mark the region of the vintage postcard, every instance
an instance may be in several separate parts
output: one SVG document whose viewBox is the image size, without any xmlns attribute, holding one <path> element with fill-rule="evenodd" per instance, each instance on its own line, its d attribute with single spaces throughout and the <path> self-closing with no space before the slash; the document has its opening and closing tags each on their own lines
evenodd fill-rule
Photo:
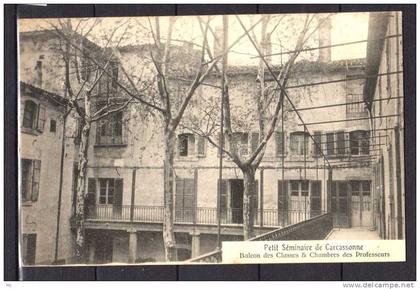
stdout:
<svg viewBox="0 0 420 289">
<path fill-rule="evenodd" d="M 402 13 L 397 11 L 352 13 L 225 15 L 202 16 L 18 19 L 19 101 L 19 220 L 21 265 L 142 264 L 380 262 L 405 261 L 404 116 Z"/>
</svg>

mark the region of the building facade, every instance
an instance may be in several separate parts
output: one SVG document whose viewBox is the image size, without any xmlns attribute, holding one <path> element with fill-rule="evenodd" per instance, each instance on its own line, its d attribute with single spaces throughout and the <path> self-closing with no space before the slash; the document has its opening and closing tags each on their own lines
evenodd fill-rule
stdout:
<svg viewBox="0 0 420 289">
<path fill-rule="evenodd" d="M 371 115 L 365 103 L 366 95 L 365 81 L 369 60 L 361 59 L 331 61 L 330 49 L 324 49 L 319 61 L 299 61 L 288 89 L 297 111 L 286 105 L 280 122 L 268 144 L 262 161 L 256 173 L 257 194 L 254 198 L 254 219 L 256 235 L 312 218 L 328 211 L 333 215 L 334 226 L 339 228 L 360 227 L 376 230 L 382 238 L 390 238 L 390 233 L 384 233 L 385 227 L 399 229 L 391 216 L 388 222 L 380 219 L 401 209 L 390 205 L 379 207 L 385 193 L 379 193 L 385 186 L 378 185 L 377 164 L 372 168 L 371 157 L 381 148 L 371 133 Z M 94 125 L 90 138 L 86 192 L 86 243 L 90 263 L 165 262 L 162 229 L 164 213 L 163 176 L 163 138 L 158 120 L 141 111 L 134 102 L 125 109 Z M 217 245 L 218 222 L 217 203 L 219 180 L 219 151 L 207 140 L 184 127 L 178 130 L 174 171 L 176 176 L 174 198 L 175 234 L 179 261 L 213 251 Z M 242 209 L 244 184 L 241 171 L 228 157 L 224 157 L 220 199 L 221 240 L 243 240 L 243 213 Z M 71 219 L 75 200 L 74 182 L 77 171 L 76 155 L 77 143 L 69 139 L 67 143 L 63 175 L 62 207 L 60 232 L 59 247 L 65 254 L 60 255 L 67 263 L 71 262 L 73 236 Z M 257 92 L 257 67 L 230 67 L 231 99 L 241 107 L 246 107 L 246 99 L 252 99 Z M 51 174 L 44 170 L 39 181 L 39 197 L 48 195 L 49 210 L 56 212 L 59 192 L 55 179 L 47 179 L 58 170 L 57 157 L 50 149 L 42 154 L 51 158 Z M 200 108 L 207 99 L 221 97 L 217 85 L 220 81 L 218 75 L 210 75 L 203 86 L 198 89 L 188 109 L 193 111 Z M 33 170 L 39 167 L 38 161 L 35 151 L 45 151 L 45 146 L 32 145 L 34 136 L 22 129 L 22 170 L 31 163 Z M 258 129 L 251 123 L 247 128 L 236 132 L 237 141 L 242 155 L 249 155 L 258 144 Z M 23 237 L 37 247 L 35 263 L 48 262 L 51 258 L 51 246 L 42 241 L 38 232 L 35 242 L 26 224 L 22 229 Z M 138 47 L 120 48 L 121 62 L 126 65 L 135 63 L 133 53 Z M 38 67 L 40 57 L 29 48 L 21 52 L 21 59 Z M 23 207 L 21 213 L 22 219 L 40 217 L 45 208 L 27 208 Z M 117 96 L 121 91 L 112 85 L 112 79 L 106 79 L 103 85 L 115 89 L 111 92 Z M 52 235 L 53 227 L 43 226 L 42 236 Z M 51 145 L 59 152 L 62 143 L 58 137 Z M 39 71 L 27 68 L 24 75 L 39 75 Z M 297 112 L 307 124 L 309 135 L 301 124 Z M 324 46 L 331 42 L 330 37 L 320 36 Z M 73 119 L 74 134 L 68 134 L 77 137 L 77 121 Z M 116 64 L 112 71 L 119 79 L 121 75 Z M 26 111 L 21 113 L 24 122 L 30 116 Z M 402 138 L 394 141 L 402 148 Z M 185 49 L 191 52 L 191 47 L 183 46 L 178 51 Z M 41 161 L 43 170 L 49 160 Z M 180 84 L 176 89 L 183 90 L 186 85 Z M 37 81 L 30 86 L 36 89 Z M 21 40 L 21 47 L 27 42 Z M 180 59 L 186 58 L 180 52 Z M 330 32 L 322 29 L 322 34 Z M 58 113 L 64 109 L 57 107 Z"/>
<path fill-rule="evenodd" d="M 378 147 L 378 152 L 373 165 L 376 214 L 375 225 L 382 238 L 387 239 L 405 239 L 405 212 L 404 161 L 404 107 L 402 37 L 402 14 L 398 12 L 390 12 L 388 13 L 380 13 L 371 17 L 369 24 L 369 37 L 368 48 L 371 53 L 367 55 L 367 75 L 376 75 L 367 79 L 364 91 L 366 101 L 370 107 L 372 120 L 371 125 L 372 134 L 376 139 Z"/>
</svg>

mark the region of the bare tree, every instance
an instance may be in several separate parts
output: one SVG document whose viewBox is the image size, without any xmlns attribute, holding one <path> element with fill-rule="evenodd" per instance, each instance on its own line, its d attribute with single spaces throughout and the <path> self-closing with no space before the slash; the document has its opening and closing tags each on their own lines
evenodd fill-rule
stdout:
<svg viewBox="0 0 420 289">
<path fill-rule="evenodd" d="M 253 237 L 254 217 L 255 213 L 256 183 L 255 174 L 264 156 L 268 142 L 276 130 L 278 126 L 285 97 L 287 92 L 286 88 L 293 71 L 296 61 L 305 44 L 318 27 L 311 28 L 315 17 L 310 15 L 306 16 L 297 35 L 293 35 L 287 42 L 295 41 L 294 49 L 290 52 L 288 60 L 280 67 L 274 70 L 269 60 L 270 56 L 265 54 L 270 52 L 268 48 L 270 36 L 279 26 L 284 17 L 274 17 L 265 14 L 261 19 L 261 31 L 259 41 L 253 30 L 247 29 L 239 16 L 235 17 L 247 36 L 249 41 L 258 53 L 260 59 L 257 71 L 257 92 L 248 104 L 255 107 L 241 111 L 233 109 L 235 100 L 230 98 L 230 88 L 231 82 L 228 75 L 227 63 L 221 67 L 220 72 L 222 76 L 223 126 L 224 142 L 217 142 L 214 138 L 216 129 L 220 125 L 215 102 L 208 101 L 208 106 L 202 105 L 201 116 L 195 116 L 183 124 L 196 133 L 205 137 L 212 145 L 216 147 L 229 157 L 242 171 L 244 180 L 243 215 L 243 231 L 245 240 Z M 247 155 L 243 155 L 241 151 L 241 132 L 247 129 L 251 130 L 254 123 L 258 123 L 258 137 L 255 148 Z M 224 34 L 228 34 L 228 17 L 224 17 Z M 267 83 L 267 73 L 274 81 Z M 275 20 L 274 24 L 269 27 L 269 22 Z M 242 110 L 248 105 L 240 105 Z M 219 38 L 220 42 L 224 41 Z"/>
<path fill-rule="evenodd" d="M 85 228 L 84 224 L 86 209 L 85 203 L 86 195 L 85 191 L 87 174 L 89 141 L 91 134 L 92 124 L 105 120 L 114 114 L 125 109 L 132 102 L 132 98 L 127 96 L 119 97 L 112 96 L 107 92 L 105 96 L 101 94 L 97 88 L 100 82 L 105 83 L 109 81 L 106 76 L 117 77 L 111 75 L 112 65 L 119 65 L 115 63 L 115 55 L 107 49 L 108 44 L 112 42 L 114 34 L 121 26 L 115 27 L 108 38 L 106 48 L 100 49 L 92 44 L 86 39 L 90 32 L 98 25 L 98 21 L 93 21 L 88 28 L 86 33 L 79 33 L 78 29 L 83 21 L 81 19 L 74 27 L 70 19 L 63 21 L 60 20 L 58 25 L 50 23 L 59 39 L 58 50 L 64 63 L 64 81 L 66 96 L 69 102 L 70 108 L 76 112 L 79 121 L 80 137 L 77 157 L 78 165 L 78 173 L 76 185 L 76 199 L 74 220 L 76 225 L 75 257 L 80 264 L 86 262 L 85 249 Z M 117 42 L 118 46 L 123 36 L 121 36 Z"/>
</svg>

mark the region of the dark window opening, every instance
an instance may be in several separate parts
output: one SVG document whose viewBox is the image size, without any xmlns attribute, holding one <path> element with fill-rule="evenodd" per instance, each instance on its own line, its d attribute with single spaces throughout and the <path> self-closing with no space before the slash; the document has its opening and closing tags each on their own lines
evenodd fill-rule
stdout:
<svg viewBox="0 0 420 289">
<path fill-rule="evenodd" d="M 123 139 L 123 112 L 119 111 L 109 116 L 104 120 L 99 123 L 98 124 L 96 144 L 101 145 L 119 145 L 124 144 Z"/>
<path fill-rule="evenodd" d="M 35 129 L 36 127 L 36 121 L 37 115 L 38 105 L 32 101 L 28 100 L 26 100 L 24 105 L 25 105 L 24 109 L 23 122 L 23 127 Z"/>
<path fill-rule="evenodd" d="M 369 154 L 369 132 L 367 131 L 352 131 L 354 132 L 350 132 L 350 146 L 351 154 L 354 155 L 365 155 Z"/>
<path fill-rule="evenodd" d="M 22 234 L 22 248 L 21 246 L 22 252 L 22 260 L 24 265 L 33 265 L 35 264 L 36 252 L 36 240 L 37 235 L 33 233 L 29 234 Z"/>
<path fill-rule="evenodd" d="M 193 134 L 189 133 L 178 134 L 178 144 L 179 156 L 191 156 L 195 154 L 195 138 Z"/>
<path fill-rule="evenodd" d="M 34 202 L 38 200 L 39 190 L 40 175 L 41 165 L 41 161 L 39 160 L 21 159 L 21 193 L 22 201 L 25 202 L 31 201 Z"/>
<path fill-rule="evenodd" d="M 50 121 L 50 132 L 56 132 L 56 120 L 52 119 Z"/>
<path fill-rule="evenodd" d="M 290 145 L 291 153 L 294 155 L 304 155 L 308 154 L 308 139 L 309 135 L 307 133 L 303 132 L 294 132 L 290 134 Z"/>
</svg>

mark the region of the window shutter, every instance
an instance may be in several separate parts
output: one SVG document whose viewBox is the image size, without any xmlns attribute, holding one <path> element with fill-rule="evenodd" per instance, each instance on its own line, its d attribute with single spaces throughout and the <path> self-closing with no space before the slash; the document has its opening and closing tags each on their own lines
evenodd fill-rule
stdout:
<svg viewBox="0 0 420 289">
<path fill-rule="evenodd" d="M 188 156 L 194 156 L 195 154 L 195 136 L 192 134 L 187 134 L 188 136 Z"/>
<path fill-rule="evenodd" d="M 206 155 L 206 142 L 204 137 L 200 136 L 198 136 L 197 143 L 197 155 L 201 157 L 205 157 Z"/>
<path fill-rule="evenodd" d="M 320 213 L 321 209 L 321 181 L 312 181 L 311 184 L 311 207 L 312 215 L 316 215 Z"/>
<path fill-rule="evenodd" d="M 45 124 L 46 116 L 46 109 L 44 105 L 43 104 L 39 104 L 38 110 L 38 114 L 37 129 L 42 132 L 43 132 Z"/>
<path fill-rule="evenodd" d="M 257 132 L 252 132 L 251 135 L 251 149 L 252 153 L 256 151 L 258 147 L 259 143 L 259 133 Z"/>
<path fill-rule="evenodd" d="M 336 153 L 339 155 L 344 155 L 345 153 L 345 135 L 344 131 L 340 131 L 336 133 Z"/>
<path fill-rule="evenodd" d="M 88 193 L 91 194 L 95 195 L 95 197 L 97 192 L 96 185 L 96 179 L 92 178 L 89 178 L 88 181 Z"/>
<path fill-rule="evenodd" d="M 285 148 L 284 143 L 284 133 L 282 132 L 275 132 L 276 151 L 276 156 L 279 157 L 283 156 L 285 154 L 284 151 Z"/>
<path fill-rule="evenodd" d="M 117 179 L 115 179 L 115 190 L 114 205 L 122 205 L 123 195 L 123 179 L 119 178 Z"/>
<path fill-rule="evenodd" d="M 219 188 L 219 186 L 221 187 L 221 191 L 220 196 L 220 205 L 222 209 L 226 209 L 227 207 L 227 180 L 223 179 L 221 181 L 221 186 L 220 185 L 220 180 L 219 178 L 218 180 L 218 184 L 217 191 Z"/>
<path fill-rule="evenodd" d="M 35 202 L 36 201 L 38 200 L 39 192 L 40 173 L 41 167 L 41 161 L 39 160 L 33 160 L 33 167 L 32 186 L 32 190 L 31 201 Z"/>
<path fill-rule="evenodd" d="M 287 181 L 283 181 L 279 180 L 278 183 L 278 210 L 285 211 L 287 211 L 288 207 L 288 186 Z"/>
</svg>

